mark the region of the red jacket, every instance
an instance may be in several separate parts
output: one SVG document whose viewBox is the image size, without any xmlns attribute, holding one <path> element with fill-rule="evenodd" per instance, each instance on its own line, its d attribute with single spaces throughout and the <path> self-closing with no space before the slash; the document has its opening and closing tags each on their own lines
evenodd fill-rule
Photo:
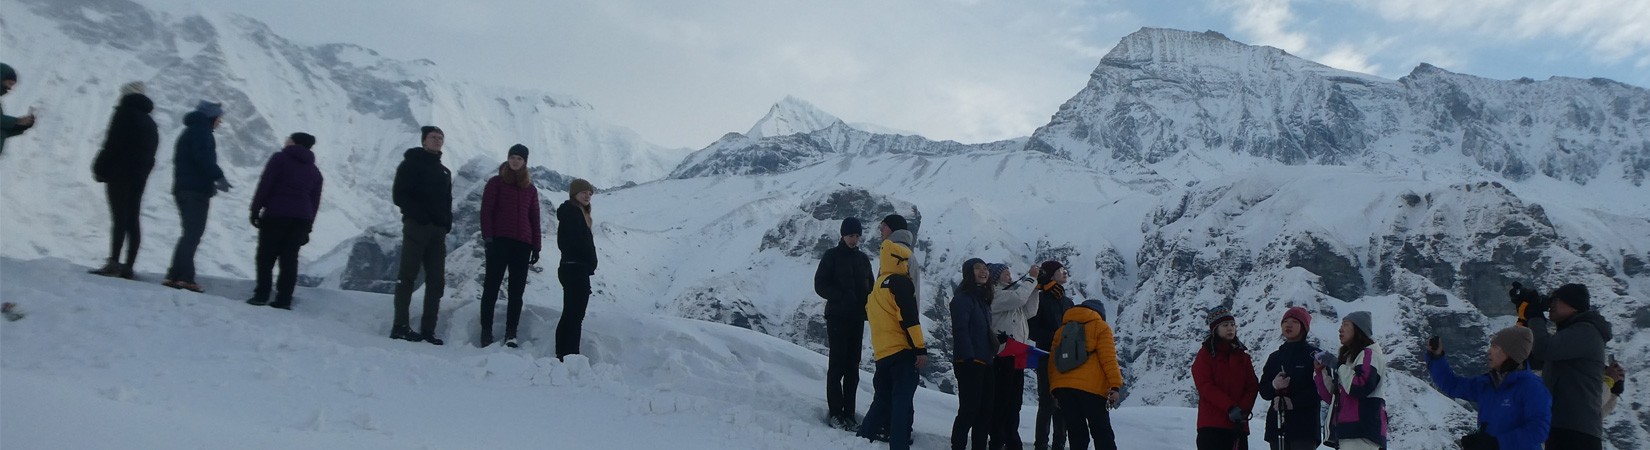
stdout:
<svg viewBox="0 0 1650 450">
<path fill-rule="evenodd" d="M 539 251 L 541 242 L 540 221 L 540 211 L 536 188 L 532 186 L 522 187 L 507 183 L 500 177 L 496 176 L 489 180 L 485 188 L 480 211 L 481 230 L 483 238 L 507 238 L 531 245 L 534 251 Z"/>
<path fill-rule="evenodd" d="M 1219 343 L 1214 354 L 1206 345 L 1197 352 L 1192 368 L 1193 377 L 1198 393 L 1198 428 L 1236 429 L 1243 433 L 1248 434 L 1247 422 L 1241 426 L 1228 419 L 1228 411 L 1233 405 L 1247 413 L 1252 411 L 1259 390 L 1259 386 L 1250 355 L 1243 351 L 1234 351 L 1227 343 Z"/>
</svg>

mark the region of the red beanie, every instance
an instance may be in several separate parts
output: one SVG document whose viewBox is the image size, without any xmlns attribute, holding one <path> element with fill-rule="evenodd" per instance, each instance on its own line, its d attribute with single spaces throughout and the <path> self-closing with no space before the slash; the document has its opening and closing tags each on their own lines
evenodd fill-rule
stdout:
<svg viewBox="0 0 1650 450">
<path fill-rule="evenodd" d="M 1283 319 L 1295 319 L 1301 324 L 1303 336 L 1310 331 L 1311 316 L 1309 312 L 1304 308 L 1300 306 L 1295 306 L 1288 309 L 1284 315 Z"/>
</svg>

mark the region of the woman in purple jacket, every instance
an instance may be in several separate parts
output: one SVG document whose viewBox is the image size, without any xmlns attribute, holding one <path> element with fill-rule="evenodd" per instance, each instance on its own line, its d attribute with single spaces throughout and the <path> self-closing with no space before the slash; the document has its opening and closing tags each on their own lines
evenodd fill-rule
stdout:
<svg viewBox="0 0 1650 450">
<path fill-rule="evenodd" d="M 517 348 L 517 330 L 522 307 L 528 266 L 536 264 L 539 259 L 541 236 L 539 199 L 526 167 L 529 148 L 517 143 L 509 149 L 507 161 L 499 166 L 499 174 L 487 182 L 479 211 L 482 234 L 485 243 L 485 272 L 480 314 L 480 347 L 487 347 L 493 343 L 492 322 L 500 285 L 507 269 L 509 274 L 508 297 L 504 345 L 511 348 Z"/>
<path fill-rule="evenodd" d="M 277 308 L 290 310 L 298 272 L 298 253 L 300 248 L 308 242 L 319 207 L 322 192 L 323 176 L 315 164 L 315 157 L 312 148 L 316 140 L 314 136 L 300 132 L 290 135 L 283 149 L 271 157 L 264 170 L 251 204 L 250 222 L 259 232 L 256 260 L 257 274 L 254 295 L 246 303 L 257 306 L 268 305 Z M 272 271 L 278 261 L 281 273 L 275 284 L 275 299 L 270 299 Z"/>
</svg>

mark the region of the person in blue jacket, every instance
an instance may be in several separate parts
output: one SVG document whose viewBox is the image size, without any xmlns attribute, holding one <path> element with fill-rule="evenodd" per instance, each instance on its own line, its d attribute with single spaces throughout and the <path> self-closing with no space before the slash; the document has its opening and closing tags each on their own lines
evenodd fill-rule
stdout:
<svg viewBox="0 0 1650 450">
<path fill-rule="evenodd" d="M 1472 378 L 1459 377 L 1452 372 L 1440 341 L 1434 337 L 1428 344 L 1428 366 L 1432 380 L 1446 396 L 1476 402 L 1481 430 L 1462 439 L 1465 449 L 1486 448 L 1539 450 L 1547 440 L 1552 417 L 1552 398 L 1542 380 L 1530 370 L 1523 368 L 1534 346 L 1534 335 L 1528 327 L 1512 326 L 1495 333 L 1491 340 L 1487 356 L 1491 369 L 1489 373 Z"/>
<path fill-rule="evenodd" d="M 987 447 L 991 421 L 990 405 L 993 395 L 991 364 L 995 357 L 999 343 L 992 333 L 990 309 L 994 294 L 988 266 L 982 259 L 972 258 L 965 262 L 962 269 L 963 278 L 956 290 L 950 304 L 954 350 L 954 370 L 957 378 L 958 412 L 953 424 L 951 439 L 952 448 L 958 450 L 966 448 L 983 449 Z"/>
</svg>

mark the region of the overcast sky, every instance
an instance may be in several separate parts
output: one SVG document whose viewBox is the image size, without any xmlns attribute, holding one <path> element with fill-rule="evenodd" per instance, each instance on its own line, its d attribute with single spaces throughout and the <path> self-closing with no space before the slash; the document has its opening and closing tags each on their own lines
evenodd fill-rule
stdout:
<svg viewBox="0 0 1650 450">
<path fill-rule="evenodd" d="M 1650 0 L 1030 0 L 840 1 L 442 0 L 138 0 L 171 11 L 204 10 L 240 13 L 258 19 L 299 44 L 346 42 L 364 46 L 396 59 L 430 59 L 452 77 L 569 95 L 588 102 L 612 122 L 631 128 L 661 146 L 701 148 L 729 131 L 745 132 L 777 100 L 791 94 L 843 119 L 918 132 L 930 138 L 981 142 L 1029 135 L 1082 87 L 1101 57 L 1124 36 L 1144 26 L 1216 31 L 1245 43 L 1274 46 L 1327 65 L 1396 79 L 1422 62 L 1490 78 L 1603 77 L 1650 87 Z"/>
</svg>

